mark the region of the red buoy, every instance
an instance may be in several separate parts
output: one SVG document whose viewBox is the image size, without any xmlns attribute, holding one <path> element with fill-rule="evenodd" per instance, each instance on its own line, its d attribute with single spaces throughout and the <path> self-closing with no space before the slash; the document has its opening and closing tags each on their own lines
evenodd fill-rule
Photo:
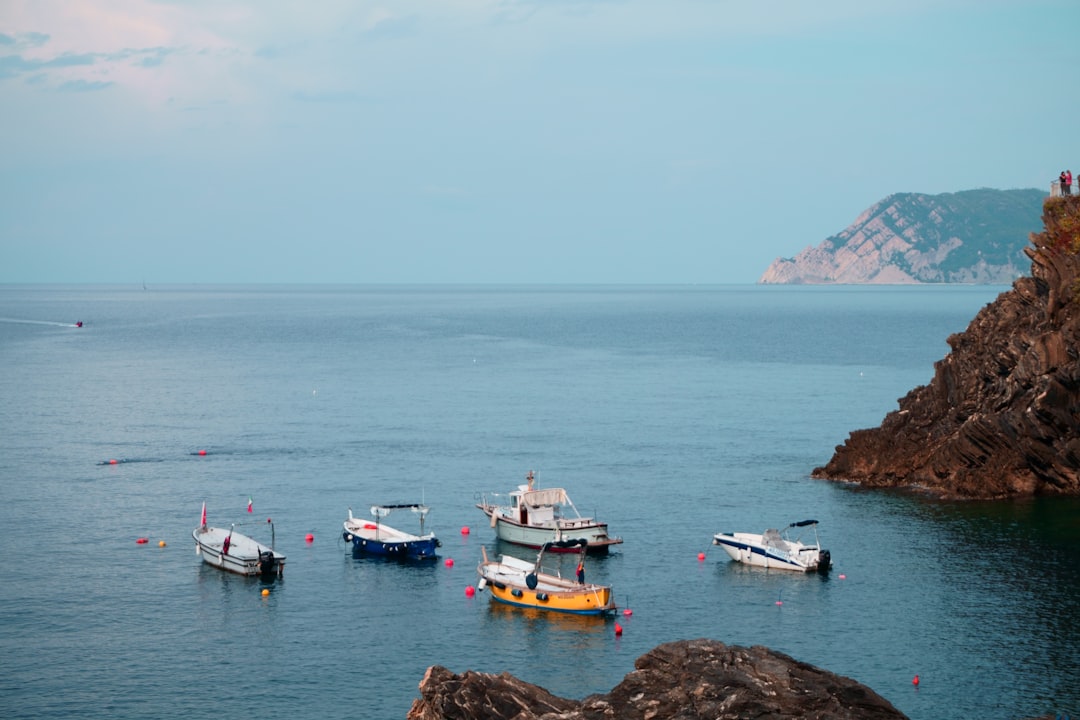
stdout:
<svg viewBox="0 0 1080 720">
<path fill-rule="evenodd" d="M 704 552 L 699 552 L 697 559 L 700 561 L 704 561 L 706 556 Z"/>
<path fill-rule="evenodd" d="M 198 455 L 203 456 L 205 456 L 207 453 L 208 452 L 204 449 L 200 449 L 198 452 Z"/>
<path fill-rule="evenodd" d="M 461 534 L 464 535 L 469 535 L 470 533 L 470 528 L 467 526 L 463 526 L 461 529 Z"/>
<path fill-rule="evenodd" d="M 912 680 L 913 685 L 917 687 L 918 686 L 920 682 L 919 676 L 917 673 Z"/>
<path fill-rule="evenodd" d="M 615 635 L 617 636 L 621 636 L 623 632 L 623 629 L 621 625 L 617 623 L 615 623 Z"/>
<path fill-rule="evenodd" d="M 144 544 L 148 543 L 148 539 L 144 537 L 141 537 L 136 540 L 137 545 L 138 544 Z"/>
<path fill-rule="evenodd" d="M 623 615 L 626 616 L 630 616 L 634 613 L 633 612 L 630 608 L 627 608 L 623 610 Z"/>
<path fill-rule="evenodd" d="M 466 597 L 472 598 L 475 594 L 475 588 L 471 585 L 466 587 L 465 592 Z"/>
<path fill-rule="evenodd" d="M 308 543 L 312 543 L 314 539 L 314 537 L 312 533 L 308 533 L 305 537 L 306 542 Z"/>
<path fill-rule="evenodd" d="M 108 462 L 112 465 L 118 464 L 118 460 L 114 459 L 110 459 Z"/>
<path fill-rule="evenodd" d="M 452 558 L 447 558 L 444 563 L 446 567 L 453 567 L 454 563 L 454 562 Z"/>
</svg>

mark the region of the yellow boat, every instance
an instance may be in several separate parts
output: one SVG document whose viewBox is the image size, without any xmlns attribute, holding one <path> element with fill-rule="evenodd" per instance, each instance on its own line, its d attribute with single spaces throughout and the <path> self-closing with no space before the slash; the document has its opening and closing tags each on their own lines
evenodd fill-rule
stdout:
<svg viewBox="0 0 1080 720">
<path fill-rule="evenodd" d="M 498 561 L 489 560 L 486 549 L 482 548 L 482 560 L 478 568 L 480 590 L 489 589 L 493 600 L 513 606 L 580 615 L 603 615 L 614 614 L 616 610 L 610 586 L 585 583 L 583 565 L 587 543 L 584 539 L 546 543 L 541 549 L 535 562 L 531 563 L 503 554 Z M 579 579 L 569 579 L 542 569 L 541 562 L 545 551 L 554 548 L 564 549 L 578 545 L 581 559 L 578 568 Z"/>
</svg>

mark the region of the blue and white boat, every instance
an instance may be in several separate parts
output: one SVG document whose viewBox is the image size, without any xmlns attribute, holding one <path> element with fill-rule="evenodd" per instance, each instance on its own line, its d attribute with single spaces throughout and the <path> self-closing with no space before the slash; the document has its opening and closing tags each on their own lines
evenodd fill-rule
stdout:
<svg viewBox="0 0 1080 720">
<path fill-rule="evenodd" d="M 790 524 L 782 530 L 768 529 L 762 534 L 744 533 L 716 533 L 712 544 L 721 546 L 733 560 L 754 566 L 805 572 L 827 572 L 831 565 L 831 555 L 829 550 L 822 549 L 818 540 L 816 520 L 806 520 Z M 814 543 L 804 543 L 799 536 L 792 537 L 793 529 L 813 528 Z"/>
<path fill-rule="evenodd" d="M 442 545 L 433 533 L 424 534 L 424 520 L 431 508 L 421 504 L 395 504 L 371 506 L 371 513 L 374 518 L 373 522 L 354 517 L 351 507 L 348 511 L 348 519 L 344 522 L 343 539 L 351 543 L 355 551 L 401 559 L 417 559 L 436 558 L 436 549 Z M 419 515 L 420 535 L 414 535 L 383 524 L 382 520 L 396 510 L 408 510 Z"/>
</svg>

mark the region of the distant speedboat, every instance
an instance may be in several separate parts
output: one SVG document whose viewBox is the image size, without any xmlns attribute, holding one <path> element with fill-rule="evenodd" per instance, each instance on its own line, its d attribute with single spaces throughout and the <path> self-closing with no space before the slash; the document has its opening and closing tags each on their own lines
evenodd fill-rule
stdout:
<svg viewBox="0 0 1080 720">
<path fill-rule="evenodd" d="M 544 544 L 533 563 L 503 554 L 498 561 L 488 560 L 486 549 L 482 547 L 482 560 L 478 568 L 480 590 L 489 589 L 493 600 L 513 606 L 556 612 L 583 615 L 607 615 L 616 613 L 611 586 L 584 583 L 584 558 L 586 550 L 584 539 Z M 564 578 L 559 574 L 544 570 L 541 565 L 544 551 L 555 550 L 565 551 L 579 551 L 582 557 L 577 569 L 578 579 Z"/>
<path fill-rule="evenodd" d="M 193 537 L 196 543 L 196 553 L 201 555 L 204 563 L 224 570 L 242 575 L 270 577 L 282 575 L 286 556 L 273 550 L 273 539 L 269 547 L 260 543 L 248 536 L 235 531 L 235 523 L 227 529 L 207 526 L 204 503 L 201 525 L 193 530 Z M 271 538 L 273 538 L 273 525 L 268 519 L 271 531 Z"/>
<path fill-rule="evenodd" d="M 827 572 L 831 565 L 831 553 L 821 548 L 817 533 L 817 520 L 804 520 L 789 525 L 781 531 L 767 528 L 763 534 L 743 533 L 719 533 L 713 536 L 713 544 L 721 546 L 733 560 L 754 566 L 806 572 L 814 571 Z M 812 544 L 802 542 L 799 537 L 791 537 L 792 528 L 813 528 L 814 540 Z"/>
<path fill-rule="evenodd" d="M 354 550 L 382 556 L 404 559 L 424 559 L 436 557 L 436 549 L 442 545 L 433 533 L 424 533 L 424 520 L 431 508 L 421 504 L 397 504 L 393 505 L 376 505 L 371 507 L 374 523 L 353 517 L 352 508 L 348 508 L 348 516 L 343 526 L 343 539 L 352 544 Z M 407 509 L 419 515 L 420 535 L 412 535 L 384 524 L 380 521 L 395 510 Z"/>
<path fill-rule="evenodd" d="M 588 552 L 607 553 L 611 545 L 624 542 L 620 537 L 609 537 L 607 524 L 599 522 L 592 517 L 582 517 L 563 488 L 534 489 L 535 478 L 531 470 L 526 476 L 527 483 L 510 492 L 507 500 L 499 503 L 500 495 L 484 496 L 476 506 L 486 514 L 499 539 L 514 544 L 532 548 L 540 548 L 550 542 L 582 539 L 587 541 Z"/>
</svg>

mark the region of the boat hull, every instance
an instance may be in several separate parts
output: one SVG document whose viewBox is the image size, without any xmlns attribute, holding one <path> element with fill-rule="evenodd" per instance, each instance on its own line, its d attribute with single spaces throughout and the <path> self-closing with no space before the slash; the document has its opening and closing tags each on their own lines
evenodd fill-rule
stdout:
<svg viewBox="0 0 1080 720">
<path fill-rule="evenodd" d="M 616 609 L 610 598 L 610 590 L 555 593 L 546 593 L 542 591 L 508 586 L 500 587 L 489 583 L 488 587 L 494 600 L 512 606 L 579 615 L 595 615 L 599 616 L 613 614 Z"/>
<path fill-rule="evenodd" d="M 206 527 L 199 527 L 192 532 L 196 545 L 196 553 L 200 555 L 205 564 L 240 575 L 270 577 L 282 575 L 286 557 L 283 555 L 245 535 L 222 528 Z M 229 537 L 229 543 L 226 549 L 225 539 Z"/>
<path fill-rule="evenodd" d="M 583 539 L 587 541 L 587 552 L 594 554 L 608 553 L 612 545 L 622 543 L 622 539 L 609 537 L 607 523 L 584 523 L 568 520 L 559 521 L 555 524 L 543 525 L 525 525 L 504 514 L 498 506 L 479 504 L 476 506 L 487 515 L 493 525 L 497 539 L 516 545 L 536 549 L 543 547 L 547 543 L 562 540 L 570 540 Z M 551 552 L 577 552 L 577 549 L 566 550 L 555 549 Z"/>
<path fill-rule="evenodd" d="M 800 572 L 809 572 L 828 569 L 827 553 L 815 547 L 804 546 L 798 543 L 787 543 L 789 547 L 785 549 L 771 547 L 764 543 L 762 535 L 749 533 L 719 533 L 714 536 L 713 544 L 722 547 L 731 559 L 744 564 L 769 569 L 777 569 Z"/>
</svg>

